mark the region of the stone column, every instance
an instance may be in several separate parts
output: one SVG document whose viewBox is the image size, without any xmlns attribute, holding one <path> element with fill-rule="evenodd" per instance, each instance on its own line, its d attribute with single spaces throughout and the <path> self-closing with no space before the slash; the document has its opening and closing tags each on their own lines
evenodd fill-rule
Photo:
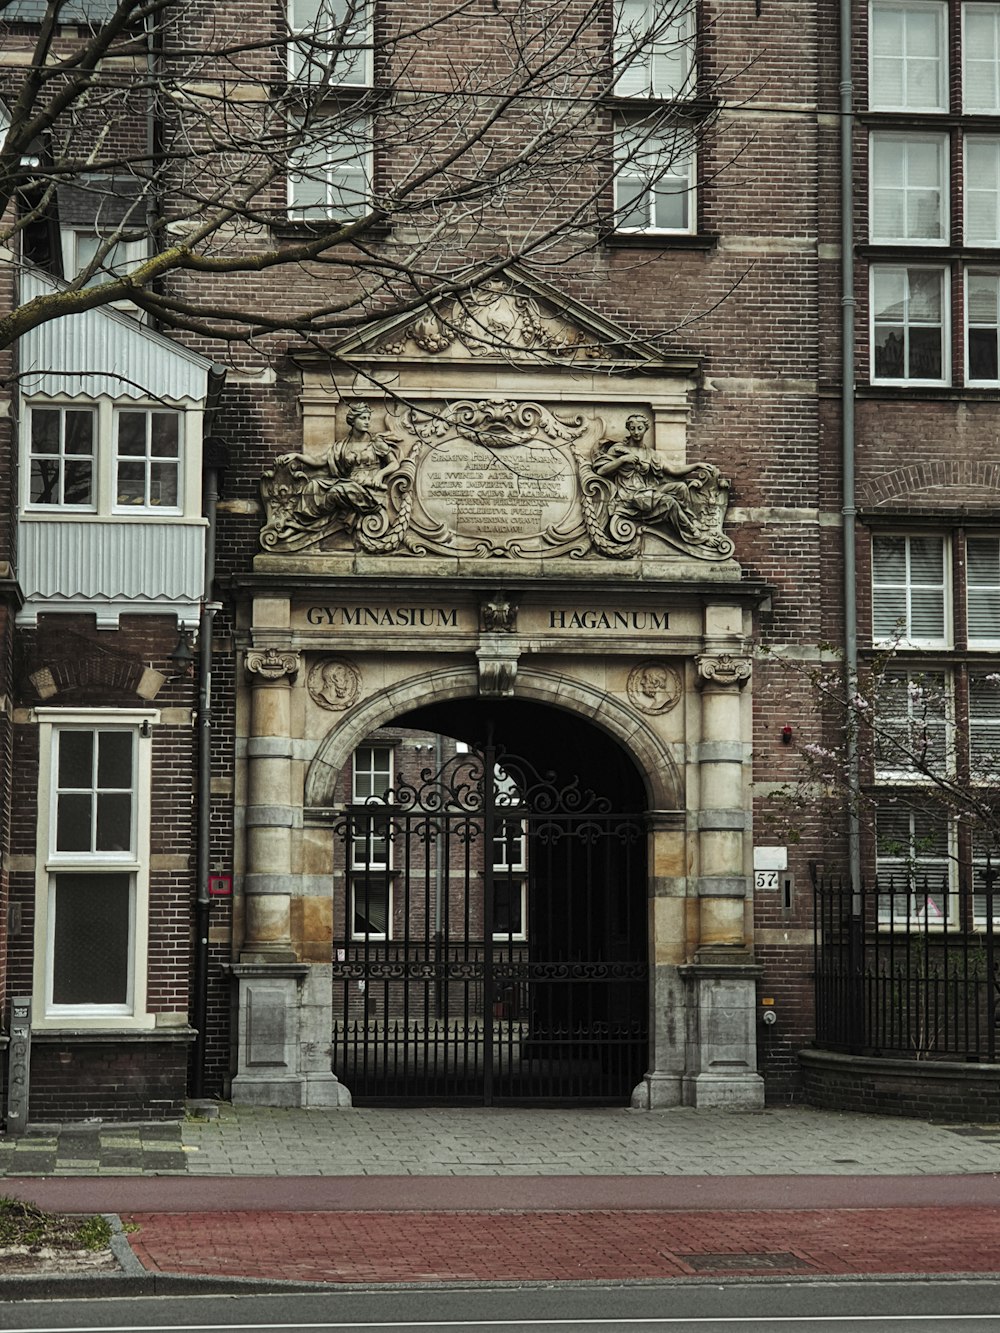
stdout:
<svg viewBox="0 0 1000 1333">
<path fill-rule="evenodd" d="M 699 913 L 698 945 L 693 962 L 680 969 L 687 984 L 687 1053 L 683 1092 L 684 1104 L 699 1106 L 721 1105 L 749 1109 L 763 1106 L 763 1081 L 756 1071 L 756 982 L 759 971 L 753 964 L 746 922 L 747 876 L 745 838 L 750 820 L 744 805 L 744 752 L 741 692 L 751 678 L 750 659 L 728 653 L 706 653 L 696 659 L 702 702 L 702 725 L 699 755 L 700 797 L 698 819 L 699 872 L 697 882 Z"/>
</svg>

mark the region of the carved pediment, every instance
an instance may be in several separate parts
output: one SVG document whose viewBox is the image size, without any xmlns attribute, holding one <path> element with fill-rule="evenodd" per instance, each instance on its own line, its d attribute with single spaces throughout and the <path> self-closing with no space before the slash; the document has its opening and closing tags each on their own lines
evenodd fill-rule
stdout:
<svg viewBox="0 0 1000 1333">
<path fill-rule="evenodd" d="M 696 364 L 692 358 L 667 359 L 625 329 L 602 318 L 554 288 L 511 268 L 484 280 L 463 294 L 433 300 L 422 310 L 377 323 L 338 347 L 337 354 L 349 361 L 383 360 L 508 361 L 537 365 L 640 366 L 669 364 L 682 374 L 695 374 Z"/>
</svg>

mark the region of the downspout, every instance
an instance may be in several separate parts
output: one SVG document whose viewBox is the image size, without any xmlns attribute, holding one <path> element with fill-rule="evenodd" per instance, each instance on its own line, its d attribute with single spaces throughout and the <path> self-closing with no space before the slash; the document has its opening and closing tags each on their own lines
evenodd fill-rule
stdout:
<svg viewBox="0 0 1000 1333">
<path fill-rule="evenodd" d="M 194 949 L 191 1024 L 195 1031 L 190 1095 L 196 1099 L 203 1097 L 205 1081 L 210 909 L 209 882 L 211 846 L 211 727 L 214 617 L 222 605 L 214 600 L 217 509 L 220 473 L 225 461 L 225 450 L 220 441 L 206 434 L 203 445 L 203 514 L 207 522 L 204 575 L 204 594 L 200 614 L 198 640 L 197 775 L 196 891 L 194 909 Z M 214 368 L 210 374 L 206 410 L 206 432 L 211 426 L 225 374 L 220 368 Z"/>
<path fill-rule="evenodd" d="M 842 289 L 841 294 L 842 381 L 841 410 L 843 575 L 844 583 L 844 635 L 845 681 L 849 702 L 857 690 L 858 659 L 856 576 L 855 413 L 855 322 L 853 188 L 854 100 L 853 67 L 853 8 L 851 0 L 840 0 L 840 181 Z M 853 725 L 847 727 L 846 754 L 848 785 L 848 863 L 854 915 L 861 911 L 860 890 L 861 879 L 859 791 L 860 784 L 857 736 Z"/>
</svg>

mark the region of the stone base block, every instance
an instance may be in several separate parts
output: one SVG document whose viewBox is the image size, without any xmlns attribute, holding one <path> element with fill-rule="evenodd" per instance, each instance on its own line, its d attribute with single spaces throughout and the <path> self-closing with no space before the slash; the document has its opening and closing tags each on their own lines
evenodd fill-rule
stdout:
<svg viewBox="0 0 1000 1333">
<path fill-rule="evenodd" d="M 633 1110 L 655 1110 L 666 1109 L 680 1105 L 682 1098 L 681 1075 L 662 1073 L 654 1071 L 646 1074 L 632 1092 L 630 1105 Z"/>
<path fill-rule="evenodd" d="M 303 1104 L 303 1084 L 300 1078 L 284 1078 L 242 1074 L 232 1079 L 231 1100 L 234 1105 L 288 1108 L 300 1108 Z"/>
<path fill-rule="evenodd" d="M 332 1074 L 326 1076 L 311 1074 L 305 1077 L 302 1084 L 302 1106 L 315 1108 L 338 1109 L 349 1109 L 352 1105 L 351 1091 Z"/>
<path fill-rule="evenodd" d="M 706 1072 L 686 1077 L 683 1083 L 683 1102 L 685 1106 L 701 1108 L 718 1107 L 733 1110 L 759 1110 L 764 1108 L 764 1081 L 759 1075 L 752 1073 L 721 1073 Z"/>
</svg>

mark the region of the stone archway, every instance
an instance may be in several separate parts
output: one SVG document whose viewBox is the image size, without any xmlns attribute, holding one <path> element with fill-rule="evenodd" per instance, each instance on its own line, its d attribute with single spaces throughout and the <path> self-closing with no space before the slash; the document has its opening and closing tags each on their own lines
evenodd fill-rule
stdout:
<svg viewBox="0 0 1000 1333">
<path fill-rule="evenodd" d="M 631 757 L 645 790 L 647 858 L 646 897 L 651 969 L 649 1063 L 636 1105 L 758 1105 L 752 913 L 750 644 L 754 611 L 766 590 L 745 579 L 724 526 L 730 483 L 712 462 L 687 459 L 687 423 L 700 373 L 691 359 L 660 357 L 618 328 L 519 272 L 488 282 L 474 298 L 482 319 L 522 330 L 527 341 L 497 359 L 450 307 L 441 307 L 441 336 L 428 340 L 426 318 L 370 327 L 340 349 L 344 356 L 301 359 L 302 453 L 279 452 L 262 477 L 261 551 L 240 593 L 247 682 L 240 709 L 245 747 L 245 859 L 236 883 L 240 1036 L 234 1098 L 340 1105 L 348 1094 L 330 1073 L 328 1029 L 333 867 L 329 860 L 337 778 L 349 756 L 376 726 L 417 709 L 434 711 L 459 699 L 550 706 L 592 723 Z"/>
<path fill-rule="evenodd" d="M 359 1104 L 402 1103 L 492 1104 L 626 1103 L 648 1067 L 649 978 L 645 797 L 641 775 L 622 749 L 592 724 L 551 705 L 469 698 L 430 711 L 415 709 L 370 734 L 358 753 L 362 771 L 378 768 L 386 789 L 375 802 L 351 804 L 353 764 L 337 786 L 333 830 L 333 1068 Z M 436 726 L 450 727 L 452 740 L 436 733 L 433 757 L 426 741 Z"/>
</svg>

